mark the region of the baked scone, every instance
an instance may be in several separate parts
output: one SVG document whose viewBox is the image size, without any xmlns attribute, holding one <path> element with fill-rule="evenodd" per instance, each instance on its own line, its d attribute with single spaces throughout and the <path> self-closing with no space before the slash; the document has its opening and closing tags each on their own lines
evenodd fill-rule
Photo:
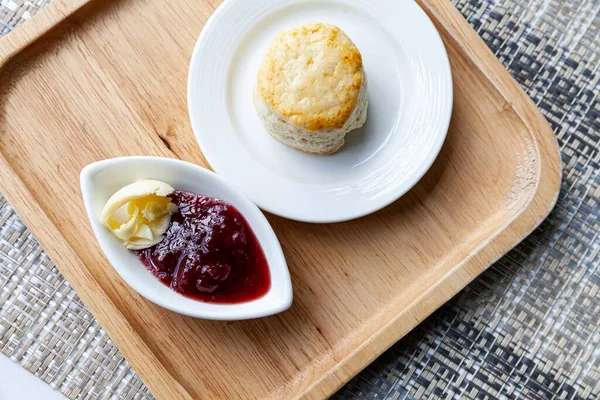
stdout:
<svg viewBox="0 0 600 400">
<path fill-rule="evenodd" d="M 359 50 L 349 37 L 337 26 L 321 23 L 311 23 L 284 30 L 273 39 L 259 69 L 254 96 L 255 107 L 266 129 L 274 138 L 291 147 L 306 153 L 324 155 L 332 154 L 343 146 L 346 133 L 363 125 L 367 118 L 367 80 Z"/>
</svg>

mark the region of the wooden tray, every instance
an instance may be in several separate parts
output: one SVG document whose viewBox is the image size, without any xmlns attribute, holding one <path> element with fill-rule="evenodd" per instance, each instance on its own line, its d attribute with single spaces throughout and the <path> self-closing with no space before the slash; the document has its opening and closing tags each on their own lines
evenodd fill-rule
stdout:
<svg viewBox="0 0 600 400">
<path fill-rule="evenodd" d="M 537 226 L 550 210 L 559 191 L 560 161 L 554 135 L 537 109 L 448 1 L 418 0 L 444 37 L 453 69 L 455 89 L 454 113 L 447 141 L 433 168 L 409 194 L 377 214 L 348 223 L 325 225 L 304 224 L 268 216 L 286 253 L 295 289 L 295 303 L 290 311 L 267 319 L 230 323 L 203 321 L 180 316 L 151 304 L 128 288 L 103 258 L 86 219 L 78 185 L 79 170 L 86 164 L 109 157 L 146 154 L 180 158 L 206 166 L 192 133 L 186 110 L 186 81 L 188 64 L 196 38 L 219 1 L 181 0 L 168 2 L 160 0 L 58 0 L 0 42 L 0 188 L 154 394 L 161 398 L 321 398 L 330 394 L 452 296 Z"/>
</svg>

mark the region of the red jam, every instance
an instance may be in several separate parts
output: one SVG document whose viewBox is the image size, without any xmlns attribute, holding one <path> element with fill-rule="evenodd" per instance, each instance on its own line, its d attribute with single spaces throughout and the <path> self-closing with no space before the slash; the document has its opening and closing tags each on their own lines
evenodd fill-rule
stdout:
<svg viewBox="0 0 600 400">
<path fill-rule="evenodd" d="M 270 289 L 270 277 L 266 258 L 254 233 L 240 212 L 231 205 L 221 200 L 202 196 L 188 192 L 176 191 L 170 197 L 179 209 L 172 217 L 170 225 L 163 240 L 152 248 L 136 251 L 137 256 L 142 262 L 157 278 L 177 292 L 188 297 L 205 302 L 227 304 L 251 301 L 264 295 Z"/>
</svg>

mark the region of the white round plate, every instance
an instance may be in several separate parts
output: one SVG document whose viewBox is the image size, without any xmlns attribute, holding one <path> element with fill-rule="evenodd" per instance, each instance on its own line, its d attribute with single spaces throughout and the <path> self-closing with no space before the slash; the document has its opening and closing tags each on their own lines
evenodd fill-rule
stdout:
<svg viewBox="0 0 600 400">
<path fill-rule="evenodd" d="M 188 80 L 188 105 L 192 126 L 203 153 L 215 171 L 240 189 L 265 211 L 295 220 L 310 222 L 339 222 L 363 216 L 385 207 L 407 192 L 427 171 L 440 151 L 449 125 L 452 106 L 452 82 L 449 61 L 441 38 L 423 10 L 411 0 L 225 0 L 213 15 L 201 33 L 192 56 Z M 252 97 L 259 65 L 272 38 L 283 29 L 307 22 L 323 22 L 335 24 L 345 31 L 361 51 L 369 85 L 368 119 L 364 127 L 346 134 L 346 143 L 341 150 L 330 156 L 307 155 L 281 144 L 266 132 L 255 110 Z"/>
</svg>

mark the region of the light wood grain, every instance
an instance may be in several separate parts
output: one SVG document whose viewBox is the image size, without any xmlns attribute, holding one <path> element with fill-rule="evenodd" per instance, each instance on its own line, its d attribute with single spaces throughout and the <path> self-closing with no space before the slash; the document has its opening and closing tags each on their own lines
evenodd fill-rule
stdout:
<svg viewBox="0 0 600 400">
<path fill-rule="evenodd" d="M 286 253 L 294 285 L 295 303 L 288 312 L 260 320 L 229 323 L 194 320 L 159 308 L 127 288 L 102 255 L 86 219 L 78 185 L 79 170 L 88 163 L 110 157 L 129 155 L 153 155 L 176 157 L 202 165 L 207 165 L 194 139 L 186 112 L 186 75 L 195 38 L 219 1 L 180 0 L 176 2 L 122 0 L 113 2 L 56 0 L 45 11 L 0 41 L 0 188 L 145 382 L 159 398 L 325 398 L 457 292 L 538 225 L 554 205 L 560 182 L 560 161 L 554 136 L 540 113 L 448 1 L 419 0 L 442 34 L 451 60 L 455 90 L 454 112 L 448 138 L 437 161 L 419 184 L 402 199 L 374 215 L 343 224 L 310 225 L 268 216 Z"/>
</svg>

